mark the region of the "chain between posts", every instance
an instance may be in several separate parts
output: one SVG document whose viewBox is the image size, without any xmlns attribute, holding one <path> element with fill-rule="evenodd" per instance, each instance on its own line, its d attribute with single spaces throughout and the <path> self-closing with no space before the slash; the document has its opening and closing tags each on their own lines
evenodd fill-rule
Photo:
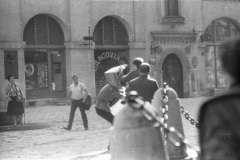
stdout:
<svg viewBox="0 0 240 160">
<path fill-rule="evenodd" d="M 167 84 L 168 83 L 164 82 L 163 87 L 163 94 L 162 96 L 164 104 L 162 107 L 162 122 L 165 126 L 166 127 L 167 127 L 168 113 L 168 105 L 165 104 L 168 102 L 168 98 L 167 94 L 168 90 L 167 88 Z M 180 106 L 181 113 L 185 116 L 186 119 L 190 121 L 191 124 L 196 126 L 196 128 L 199 128 L 199 124 L 198 121 L 197 121 L 192 117 L 189 115 L 188 111 L 185 110 L 183 106 Z"/>
<path fill-rule="evenodd" d="M 199 128 L 199 125 L 198 121 L 197 121 L 192 117 L 189 115 L 188 111 L 185 110 L 183 106 L 180 106 L 181 112 L 185 117 L 186 119 L 190 121 L 191 124 L 196 126 L 196 128 Z"/>
<path fill-rule="evenodd" d="M 157 126 L 157 125 L 161 126 L 165 134 L 165 138 L 169 140 L 171 143 L 177 147 L 181 147 L 184 145 L 188 146 L 188 147 L 193 149 L 198 154 L 197 149 L 193 146 L 188 143 L 187 139 L 183 136 L 181 132 L 177 131 L 174 127 L 168 127 L 162 122 L 163 118 L 160 114 L 160 112 L 154 107 L 149 103 L 145 103 L 141 98 L 138 98 L 138 95 L 136 91 L 131 91 L 128 96 L 127 99 L 129 106 L 140 111 L 144 117 L 148 119 L 149 121 L 154 122 L 153 124 Z M 164 100 L 167 102 L 167 99 Z M 197 155 L 197 156 L 198 157 L 200 155 Z M 166 95 L 167 92 L 165 92 Z M 168 90 L 164 90 L 166 91 Z M 166 118 L 165 120 L 167 120 Z M 169 134 L 170 133 L 172 134 Z M 166 141 L 165 142 L 166 144 Z"/>
</svg>

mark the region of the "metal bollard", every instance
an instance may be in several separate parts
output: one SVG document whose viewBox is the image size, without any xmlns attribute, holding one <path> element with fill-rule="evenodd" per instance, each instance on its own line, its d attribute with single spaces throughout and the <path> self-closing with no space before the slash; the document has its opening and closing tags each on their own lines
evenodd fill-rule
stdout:
<svg viewBox="0 0 240 160">
<path fill-rule="evenodd" d="M 124 108 L 118 113 L 114 120 L 113 130 L 111 132 L 110 144 L 110 148 L 111 160 L 169 160 L 169 158 L 166 147 L 164 144 L 163 134 L 159 127 L 153 127 L 152 123 L 148 119 L 144 117 L 140 110 L 136 110 L 128 105 L 138 105 L 136 104 L 132 104 L 128 102 Z"/>
<path fill-rule="evenodd" d="M 182 122 L 180 108 L 180 104 L 177 93 L 176 94 L 175 90 L 169 87 L 167 89 L 167 93 L 168 101 L 164 103 L 162 98 L 164 93 L 163 90 L 165 88 L 159 88 L 155 93 L 154 97 L 152 101 L 152 105 L 156 107 L 156 109 L 160 112 L 162 111 L 162 107 L 163 105 L 167 105 L 168 107 L 168 118 L 166 122 L 167 126 L 169 127 L 173 127 L 179 132 L 183 135 L 184 135 L 183 125 Z M 181 147 L 178 147 L 173 144 L 167 140 L 167 148 L 170 158 L 170 159 L 174 159 L 178 160 L 183 159 L 188 159 L 188 156 L 186 152 L 186 145 L 182 145 Z M 172 136 L 173 138 L 177 140 L 180 139 L 171 133 L 170 132 L 168 136 Z"/>
</svg>

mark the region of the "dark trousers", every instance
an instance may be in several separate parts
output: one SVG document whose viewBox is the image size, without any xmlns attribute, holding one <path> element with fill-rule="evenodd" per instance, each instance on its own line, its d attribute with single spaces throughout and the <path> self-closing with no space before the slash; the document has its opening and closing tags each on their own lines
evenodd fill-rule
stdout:
<svg viewBox="0 0 240 160">
<path fill-rule="evenodd" d="M 112 113 L 111 112 L 107 112 L 107 111 L 96 108 L 94 109 L 96 109 L 96 113 L 103 118 L 112 124 L 113 124 L 113 121 L 114 117 Z"/>
<path fill-rule="evenodd" d="M 71 106 L 69 120 L 68 125 L 68 129 L 71 129 L 72 127 L 73 122 L 76 109 L 79 107 L 81 114 L 84 126 L 84 128 L 88 128 L 88 120 L 85 112 L 84 105 L 82 101 L 82 99 L 80 100 L 72 100 L 72 104 Z"/>
</svg>

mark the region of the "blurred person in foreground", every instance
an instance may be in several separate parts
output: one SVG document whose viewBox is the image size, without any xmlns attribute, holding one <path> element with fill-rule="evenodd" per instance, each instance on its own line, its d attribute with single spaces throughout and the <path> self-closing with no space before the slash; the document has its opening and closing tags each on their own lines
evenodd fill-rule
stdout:
<svg viewBox="0 0 240 160">
<path fill-rule="evenodd" d="M 148 101 L 150 104 L 153 97 L 154 95 L 157 90 L 158 90 L 159 86 L 156 80 L 149 76 L 150 70 L 151 69 L 149 64 L 147 63 L 142 63 L 140 66 L 139 70 L 139 74 L 140 76 L 134 79 L 129 82 L 129 91 L 137 91 L 138 95 L 142 97 L 144 101 Z"/>
<path fill-rule="evenodd" d="M 72 126 L 76 109 L 79 108 L 81 114 L 84 127 L 84 130 L 88 130 L 88 121 L 84 106 L 84 103 L 88 94 L 88 91 L 85 85 L 84 84 L 79 82 L 78 80 L 78 76 L 74 75 L 73 74 L 72 79 L 73 83 L 69 86 L 67 97 L 68 102 L 66 103 L 71 104 L 71 107 L 70 112 L 68 125 L 67 127 L 63 127 L 63 129 L 68 130 L 70 131 L 72 128 Z"/>
<path fill-rule="evenodd" d="M 19 84 L 14 82 L 14 77 L 13 75 L 9 75 L 7 78 L 7 79 L 9 82 L 9 84 L 7 85 L 5 93 L 7 98 L 9 102 L 8 103 L 7 114 L 12 117 L 13 122 L 13 126 L 14 125 L 20 124 L 23 125 L 22 118 L 24 112 L 24 108 L 23 103 L 25 99 L 22 91 Z M 19 96 L 19 100 L 18 98 Z"/>
<path fill-rule="evenodd" d="M 229 91 L 226 93 L 209 100 L 202 105 L 200 109 L 199 116 L 199 130 L 200 154 L 200 160 L 240 160 L 240 38 L 231 40 L 221 44 L 220 49 L 220 58 L 222 65 L 223 70 L 224 70 L 229 78 L 230 84 Z"/>
</svg>

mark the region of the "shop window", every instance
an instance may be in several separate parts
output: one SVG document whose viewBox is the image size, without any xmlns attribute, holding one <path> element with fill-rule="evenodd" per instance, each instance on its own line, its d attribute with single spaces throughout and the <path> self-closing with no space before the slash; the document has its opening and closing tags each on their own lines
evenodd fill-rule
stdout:
<svg viewBox="0 0 240 160">
<path fill-rule="evenodd" d="M 224 74 L 222 70 L 220 61 L 218 52 L 219 53 L 220 52 L 219 47 L 220 46 L 207 46 L 205 58 L 206 76 L 206 87 L 209 88 L 216 88 L 214 87 L 222 88 L 227 86 L 227 82 Z"/>
<path fill-rule="evenodd" d="M 48 87 L 48 71 L 47 56 L 47 52 L 45 51 L 25 51 L 25 60 L 26 84 L 26 90 L 37 89 L 45 88 Z"/>
<path fill-rule="evenodd" d="M 94 30 L 94 32 L 93 34 L 95 38 L 95 41 L 96 45 L 128 45 L 128 35 L 124 25 L 117 19 L 113 17 L 108 16 L 99 21 Z"/>
<path fill-rule="evenodd" d="M 223 73 L 220 62 L 219 55 L 220 51 L 219 48 L 219 42 L 221 42 L 227 39 L 234 37 L 240 36 L 238 27 L 233 22 L 228 19 L 220 19 L 213 21 L 207 28 L 204 33 L 204 39 L 207 43 L 205 57 L 206 80 L 206 88 L 218 88 L 227 87 L 228 83 L 226 78 Z M 210 44 L 212 45 L 208 45 L 208 43 Z"/>
<path fill-rule="evenodd" d="M 209 25 L 204 33 L 203 38 L 204 36 L 204 41 L 216 43 L 214 42 L 220 42 L 230 38 L 235 37 L 240 35 L 240 33 L 239 29 L 236 24 L 234 24 L 231 20 L 227 19 L 219 19 L 214 21 Z"/>
<path fill-rule="evenodd" d="M 34 17 L 33 17 L 27 24 L 24 30 L 24 33 L 23 40 L 27 42 L 25 43 L 28 45 L 63 45 L 64 43 L 63 31 L 62 30 L 60 26 L 54 19 L 49 16 L 43 15 L 38 15 Z"/>
<path fill-rule="evenodd" d="M 49 16 L 40 14 L 41 15 L 37 15 L 31 19 L 29 21 L 24 28 L 23 39 L 26 43 L 25 57 L 25 75 L 26 93 L 26 97 L 29 99 L 35 98 L 58 97 L 62 97 L 65 95 L 64 84 L 65 86 L 64 78 L 65 76 L 64 63 L 64 35 L 60 25 L 59 26 L 58 22 Z"/>
</svg>

